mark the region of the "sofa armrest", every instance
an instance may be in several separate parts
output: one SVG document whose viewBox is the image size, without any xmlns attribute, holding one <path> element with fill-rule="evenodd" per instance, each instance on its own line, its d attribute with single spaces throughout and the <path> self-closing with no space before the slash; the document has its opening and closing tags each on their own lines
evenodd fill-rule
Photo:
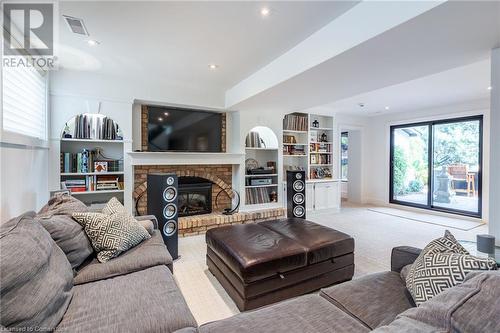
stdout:
<svg viewBox="0 0 500 333">
<path fill-rule="evenodd" d="M 392 249 L 391 260 L 391 270 L 399 273 L 404 266 L 411 264 L 414 262 L 421 252 L 422 250 L 414 247 L 406 246 L 400 246 Z"/>
<path fill-rule="evenodd" d="M 134 218 L 138 221 L 148 220 L 152 221 L 154 228 L 155 229 L 159 229 L 158 225 L 158 221 L 156 217 L 153 215 L 144 215 L 142 216 L 137 216 Z"/>
</svg>

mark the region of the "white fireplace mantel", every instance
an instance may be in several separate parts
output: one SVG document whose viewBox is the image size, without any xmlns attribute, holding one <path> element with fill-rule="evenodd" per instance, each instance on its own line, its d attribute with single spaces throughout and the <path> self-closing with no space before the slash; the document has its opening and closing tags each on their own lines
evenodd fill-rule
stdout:
<svg viewBox="0 0 500 333">
<path fill-rule="evenodd" d="M 128 152 L 131 161 L 131 165 L 210 165 L 216 164 L 235 165 L 244 164 L 245 154 L 241 153 L 205 153 L 183 152 Z"/>
</svg>

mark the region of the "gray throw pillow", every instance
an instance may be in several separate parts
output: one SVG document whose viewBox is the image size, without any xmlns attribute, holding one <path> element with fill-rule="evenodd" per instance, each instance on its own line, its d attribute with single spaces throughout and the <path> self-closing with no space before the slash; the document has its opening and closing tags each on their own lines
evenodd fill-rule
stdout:
<svg viewBox="0 0 500 333">
<path fill-rule="evenodd" d="M 90 212 L 86 213 L 76 213 L 72 216 L 83 226 L 87 236 L 91 239 L 92 245 L 97 253 L 97 259 L 103 263 L 117 256 L 121 253 L 137 245 L 144 240 L 151 237 L 147 230 L 136 221 L 131 215 L 122 213 L 117 213 L 109 215 L 95 212 Z"/>
<path fill-rule="evenodd" d="M 63 251 L 66 255 L 71 264 L 72 268 L 77 268 L 93 253 L 93 249 L 89 239 L 88 239 L 82 226 L 71 217 L 71 214 L 78 212 L 86 212 L 90 210 L 83 202 L 65 193 L 58 193 L 52 197 L 49 201 L 40 211 L 37 215 L 37 219 L 50 234 L 52 238 Z"/>
<path fill-rule="evenodd" d="M 82 226 L 70 216 L 64 215 L 54 215 L 50 217 L 37 217 L 36 219 L 50 234 L 52 238 L 65 254 L 70 263 L 73 268 L 77 268 L 94 252 L 91 244 Z"/>
<path fill-rule="evenodd" d="M 449 231 L 446 231 L 444 237 L 439 238 L 432 241 L 425 247 L 410 268 L 406 277 L 406 286 L 417 306 L 431 299 L 445 290 L 462 283 L 467 273 L 478 270 L 489 270 L 496 269 L 496 265 L 495 260 L 488 258 L 480 258 L 472 256 L 460 245 Z"/>
<path fill-rule="evenodd" d="M 0 227 L 0 292 L 2 304 L 0 308 L 0 324 L 11 330 L 27 332 L 39 329 L 50 331 L 54 329 L 61 320 L 72 298 L 73 276 L 71 267 L 65 255 L 52 239 L 48 232 L 38 223 L 33 220 L 36 213 L 30 212 L 4 223 Z"/>
<path fill-rule="evenodd" d="M 53 215 L 66 215 L 70 216 L 76 212 L 88 212 L 89 208 L 84 203 L 72 196 L 66 193 L 57 193 L 52 197 L 50 198 L 48 202 L 38 213 L 38 217 L 49 217 Z"/>
</svg>

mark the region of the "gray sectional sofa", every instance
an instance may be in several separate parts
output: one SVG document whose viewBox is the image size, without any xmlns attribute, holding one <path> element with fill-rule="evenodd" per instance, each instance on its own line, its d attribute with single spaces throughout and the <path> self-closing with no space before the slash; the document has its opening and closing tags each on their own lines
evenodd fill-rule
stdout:
<svg viewBox="0 0 500 333">
<path fill-rule="evenodd" d="M 0 276 L 1 302 L 0 311 L 1 329 L 21 331 L 100 332 L 171 332 L 188 327 L 196 328 L 197 324 L 172 276 L 172 259 L 165 246 L 158 230 L 152 231 L 152 237 L 116 258 L 101 264 L 92 255 L 77 268 L 73 269 L 65 254 L 37 219 L 34 212 L 29 212 L 0 225 Z"/>
<path fill-rule="evenodd" d="M 250 333 L 358 332 L 500 332 L 500 273 L 496 271 L 469 274 L 463 284 L 448 290 L 420 306 L 415 307 L 404 283 L 404 268 L 415 260 L 421 250 L 409 247 L 396 247 L 392 253 L 391 271 L 372 274 L 322 290 L 318 293 L 301 296 L 198 327 L 172 276 L 172 261 L 156 229 L 150 239 L 107 263 L 97 263 L 92 256 L 73 270 L 65 254 L 42 226 L 36 221 L 34 213 L 28 213 L 0 225 L 0 252 L 1 302 L 0 313 L 2 329 L 19 331 L 25 328 L 66 332 L 147 332 Z"/>
</svg>

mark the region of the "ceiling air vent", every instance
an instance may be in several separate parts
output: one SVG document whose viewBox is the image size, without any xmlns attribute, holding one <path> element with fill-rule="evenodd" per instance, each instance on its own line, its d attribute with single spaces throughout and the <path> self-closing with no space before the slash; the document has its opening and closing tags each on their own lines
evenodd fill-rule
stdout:
<svg viewBox="0 0 500 333">
<path fill-rule="evenodd" d="M 69 16 L 65 15 L 63 15 L 64 18 L 69 28 L 73 33 L 86 36 L 89 36 L 89 34 L 82 19 Z"/>
</svg>

